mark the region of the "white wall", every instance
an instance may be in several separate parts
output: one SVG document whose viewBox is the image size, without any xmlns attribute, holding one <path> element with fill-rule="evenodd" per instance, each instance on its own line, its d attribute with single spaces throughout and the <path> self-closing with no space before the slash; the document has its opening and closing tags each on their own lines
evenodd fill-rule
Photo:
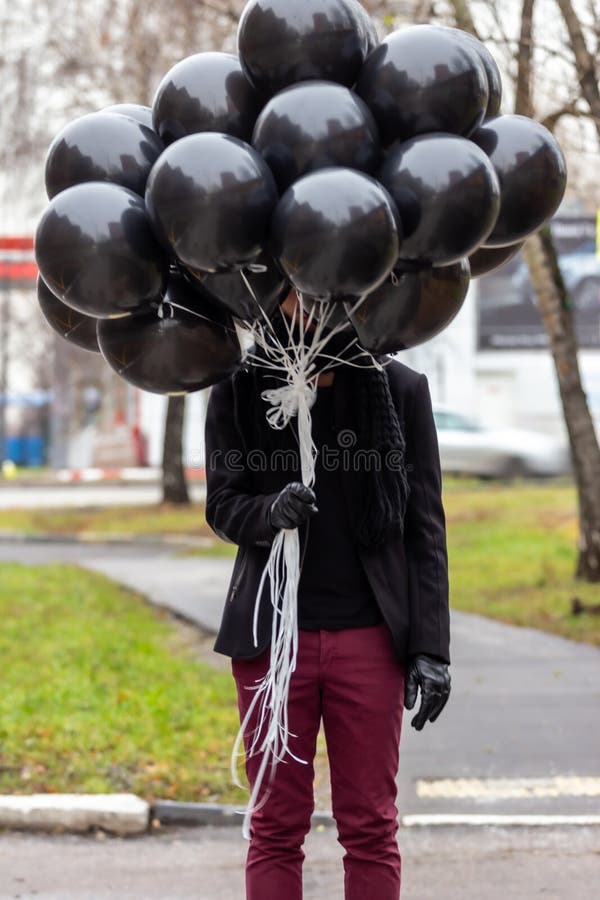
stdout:
<svg viewBox="0 0 600 900">
<path fill-rule="evenodd" d="M 497 351 L 477 351 L 476 281 L 472 286 L 461 311 L 454 321 L 442 334 L 422 346 L 398 354 L 398 359 L 427 375 L 434 404 L 444 404 L 474 415 L 486 424 L 504 427 L 520 427 L 563 436 L 565 431 L 556 376 L 549 350 Z M 600 351 L 584 350 L 579 355 L 582 378 L 597 430 L 600 435 Z"/>
<path fill-rule="evenodd" d="M 474 411 L 476 399 L 476 387 L 474 373 L 476 350 L 476 323 L 475 290 L 471 287 L 461 310 L 454 320 L 439 336 L 420 346 L 396 355 L 401 362 L 427 375 L 433 404 L 447 404 L 470 413 Z"/>
</svg>

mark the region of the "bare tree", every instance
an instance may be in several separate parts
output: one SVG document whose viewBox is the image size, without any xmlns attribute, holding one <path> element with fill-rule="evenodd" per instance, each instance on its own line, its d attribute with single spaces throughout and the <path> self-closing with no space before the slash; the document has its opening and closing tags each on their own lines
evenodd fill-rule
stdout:
<svg viewBox="0 0 600 900">
<path fill-rule="evenodd" d="M 549 227 L 527 240 L 523 251 L 548 337 L 558 382 L 564 417 L 569 437 L 579 504 L 580 530 L 577 576 L 590 581 L 600 581 L 600 452 L 586 396 L 581 381 L 571 303 L 562 278 L 555 249 Z M 534 30 L 534 16 L 535 0 L 522 0 L 519 39 L 516 51 L 515 112 L 524 115 L 534 115 L 532 88 L 535 79 L 534 58 L 535 41 Z M 586 47 L 581 27 L 569 0 L 558 0 L 568 27 L 572 51 L 575 57 L 582 96 L 588 104 L 596 125 L 600 129 L 600 98 L 591 55 Z M 478 35 L 469 0 L 453 0 L 456 23 L 462 28 Z M 577 97 L 546 115 L 544 122 L 552 131 L 564 115 L 581 115 Z M 490 2 L 497 19 L 497 8 Z"/>
</svg>

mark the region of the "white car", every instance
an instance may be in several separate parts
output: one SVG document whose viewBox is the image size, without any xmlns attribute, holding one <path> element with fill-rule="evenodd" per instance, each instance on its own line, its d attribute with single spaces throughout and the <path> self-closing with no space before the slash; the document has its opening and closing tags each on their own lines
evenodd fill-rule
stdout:
<svg viewBox="0 0 600 900">
<path fill-rule="evenodd" d="M 534 431 L 486 427 L 467 415 L 447 408 L 435 407 L 434 414 L 438 435 L 442 468 L 444 473 L 473 475 L 483 477 L 511 479 L 522 476 L 548 477 L 565 474 L 570 471 L 570 453 L 564 441 Z"/>
</svg>

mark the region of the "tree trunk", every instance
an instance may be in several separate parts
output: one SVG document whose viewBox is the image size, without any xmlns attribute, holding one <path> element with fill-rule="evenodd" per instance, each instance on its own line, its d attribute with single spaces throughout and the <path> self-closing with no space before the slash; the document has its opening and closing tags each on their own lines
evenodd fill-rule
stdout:
<svg viewBox="0 0 600 900">
<path fill-rule="evenodd" d="M 580 84 L 583 97 L 589 106 L 599 139 L 600 141 L 600 93 L 596 73 L 595 61 L 587 46 L 581 24 L 572 4 L 571 0 L 556 0 L 559 6 L 569 34 L 571 49 L 573 53 L 577 75 Z"/>
<path fill-rule="evenodd" d="M 582 387 L 571 305 L 565 289 L 549 227 L 527 240 L 523 250 L 549 342 L 558 381 L 563 413 L 568 433 L 578 496 L 580 527 L 577 577 L 594 582 L 600 581 L 600 451 L 586 397 Z M 523 0 L 522 5 L 515 112 L 531 116 L 533 109 L 532 96 L 533 15 L 535 0 Z M 580 83 L 594 115 L 595 96 L 599 99 L 597 83 L 594 91 L 589 84 L 590 59 L 580 28 L 569 0 L 558 0 L 570 34 L 576 61 L 585 68 L 586 80 L 580 72 Z M 468 0 L 453 0 L 457 22 L 465 29 L 474 31 Z M 600 118 L 596 124 L 600 134 Z"/>
<path fill-rule="evenodd" d="M 540 310 L 549 339 L 557 376 L 564 415 L 570 442 L 575 480 L 579 501 L 580 531 L 577 576 L 592 582 L 600 581 L 600 453 L 586 397 L 581 384 L 573 322 L 569 300 L 564 287 L 549 229 L 547 228 L 527 240 L 523 250 L 538 300 Z"/>
<path fill-rule="evenodd" d="M 568 433 L 575 480 L 578 495 L 580 526 L 577 576 L 589 581 L 600 581 L 600 452 L 586 396 L 582 388 L 573 318 L 572 307 L 564 285 L 550 228 L 547 227 L 527 241 L 523 250 L 547 334 L 557 376 L 564 418 Z M 522 8 L 515 113 L 531 116 L 533 112 L 532 96 L 533 16 L 535 0 L 523 0 Z"/>
<path fill-rule="evenodd" d="M 519 44 L 518 67 L 515 107 L 515 111 L 522 115 L 533 117 L 532 88 L 533 30 L 533 12 L 535 0 L 523 0 L 521 16 L 521 23 Z"/>
<path fill-rule="evenodd" d="M 185 396 L 173 396 L 168 398 L 168 404 L 165 427 L 163 462 L 163 502 L 175 504 L 189 504 L 190 500 L 187 486 L 183 461 L 183 431 L 185 411 Z"/>
</svg>

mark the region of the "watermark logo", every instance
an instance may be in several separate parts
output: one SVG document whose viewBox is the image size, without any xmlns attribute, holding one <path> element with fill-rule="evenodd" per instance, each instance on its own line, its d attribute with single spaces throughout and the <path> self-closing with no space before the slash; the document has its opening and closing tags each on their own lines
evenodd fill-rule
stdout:
<svg viewBox="0 0 600 900">
<path fill-rule="evenodd" d="M 383 451 L 374 448 L 368 449 L 359 447 L 357 433 L 350 429 L 344 429 L 337 434 L 335 446 L 325 442 L 319 446 L 317 461 L 324 471 L 331 472 L 340 471 L 357 473 L 361 472 L 402 471 L 405 465 L 404 453 L 399 448 L 391 448 Z M 267 451 L 255 449 L 246 453 L 239 449 L 222 450 L 217 448 L 210 455 L 207 461 L 207 469 L 212 470 L 223 468 L 233 473 L 240 474 L 246 471 L 253 473 L 280 472 L 291 475 L 300 471 L 300 455 L 297 449 L 278 449 Z"/>
</svg>

